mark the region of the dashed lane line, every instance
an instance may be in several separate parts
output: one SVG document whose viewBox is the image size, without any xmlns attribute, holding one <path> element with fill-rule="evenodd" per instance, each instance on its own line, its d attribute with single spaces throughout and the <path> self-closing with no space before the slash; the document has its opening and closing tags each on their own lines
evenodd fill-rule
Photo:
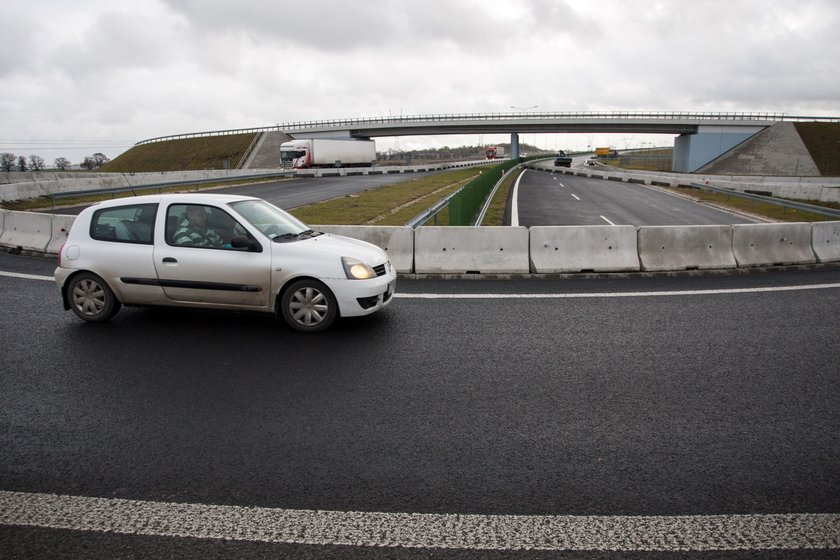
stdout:
<svg viewBox="0 0 840 560">
<path fill-rule="evenodd" d="M 313 545 L 348 545 L 352 546 L 495 550 L 602 551 L 624 552 L 639 551 L 710 551 L 840 549 L 840 514 L 831 513 L 652 516 L 610 516 L 430 514 L 325 511 L 160 502 L 0 491 L 0 524 L 103 533 Z"/>
</svg>

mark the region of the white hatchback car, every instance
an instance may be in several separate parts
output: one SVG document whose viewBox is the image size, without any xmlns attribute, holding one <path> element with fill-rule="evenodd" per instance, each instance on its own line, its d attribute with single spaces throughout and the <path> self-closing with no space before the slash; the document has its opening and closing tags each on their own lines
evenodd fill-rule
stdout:
<svg viewBox="0 0 840 560">
<path fill-rule="evenodd" d="M 368 315 L 391 304 L 397 276 L 385 252 L 372 244 L 350 238 L 313 231 L 288 213 L 259 198 L 216 194 L 168 194 L 125 198 L 99 203 L 80 212 L 60 252 L 55 276 L 65 307 L 88 322 L 108 321 L 123 305 L 154 305 L 264 311 L 281 315 L 292 328 L 309 333 L 326 329 L 338 317 Z"/>
</svg>

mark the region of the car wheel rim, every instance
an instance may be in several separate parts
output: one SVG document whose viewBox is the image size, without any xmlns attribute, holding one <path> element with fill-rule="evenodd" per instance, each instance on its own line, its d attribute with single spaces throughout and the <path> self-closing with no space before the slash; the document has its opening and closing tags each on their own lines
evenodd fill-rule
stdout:
<svg viewBox="0 0 840 560">
<path fill-rule="evenodd" d="M 323 322 L 327 315 L 329 307 L 327 299 L 324 294 L 315 288 L 307 287 L 297 291 L 292 295 L 289 306 L 292 316 L 297 323 L 308 327 L 315 326 Z"/>
<path fill-rule="evenodd" d="M 76 284 L 73 290 L 73 302 L 77 309 L 82 313 L 89 316 L 94 316 L 102 312 L 106 304 L 106 295 L 103 287 L 93 280 L 86 279 L 81 281 Z"/>
</svg>

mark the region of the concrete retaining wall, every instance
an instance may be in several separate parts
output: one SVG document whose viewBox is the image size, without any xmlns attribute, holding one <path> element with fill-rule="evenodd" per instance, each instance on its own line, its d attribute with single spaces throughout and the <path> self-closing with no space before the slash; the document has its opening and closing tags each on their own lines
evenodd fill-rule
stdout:
<svg viewBox="0 0 840 560">
<path fill-rule="evenodd" d="M 732 226 L 733 251 L 739 267 L 766 266 L 789 264 L 804 264 L 816 262 L 816 257 L 812 248 L 812 227 L 810 223 L 775 223 L 773 224 L 738 224 Z"/>
<path fill-rule="evenodd" d="M 414 259 L 414 232 L 411 228 L 403 226 L 372 226 L 316 225 L 311 227 L 316 230 L 362 240 L 373 244 L 381 248 L 388 254 L 392 264 L 399 273 L 413 273 Z"/>
<path fill-rule="evenodd" d="M 415 272 L 420 273 L 529 273 L 529 233 L 526 227 L 499 227 L 422 227 L 415 230 Z"/>
<path fill-rule="evenodd" d="M 840 261 L 840 222 L 832 222 L 812 223 L 812 247 L 818 262 L 833 262 Z"/>
<path fill-rule="evenodd" d="M 640 227 L 638 233 L 638 250 L 642 271 L 657 271 L 699 269 L 720 269 L 735 268 L 737 264 L 732 250 L 732 227 L 727 225 L 718 226 L 658 226 Z"/>
<path fill-rule="evenodd" d="M 530 228 L 530 252 L 531 271 L 537 273 L 554 273 L 592 271 L 596 272 L 609 271 L 640 271 L 639 257 L 637 250 L 636 226 L 547 226 Z"/>
</svg>

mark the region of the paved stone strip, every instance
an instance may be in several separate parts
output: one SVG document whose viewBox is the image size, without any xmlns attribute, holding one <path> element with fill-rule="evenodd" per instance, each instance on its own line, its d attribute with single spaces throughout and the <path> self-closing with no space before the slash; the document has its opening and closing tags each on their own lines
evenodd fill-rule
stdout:
<svg viewBox="0 0 840 560">
<path fill-rule="evenodd" d="M 840 549 L 840 514 L 709 515 L 705 516 L 538 516 L 427 514 L 301 510 L 157 502 L 0 491 L 0 524 L 137 535 L 221 539 L 293 544 L 493 550 L 639 551 L 684 551 Z"/>
</svg>

